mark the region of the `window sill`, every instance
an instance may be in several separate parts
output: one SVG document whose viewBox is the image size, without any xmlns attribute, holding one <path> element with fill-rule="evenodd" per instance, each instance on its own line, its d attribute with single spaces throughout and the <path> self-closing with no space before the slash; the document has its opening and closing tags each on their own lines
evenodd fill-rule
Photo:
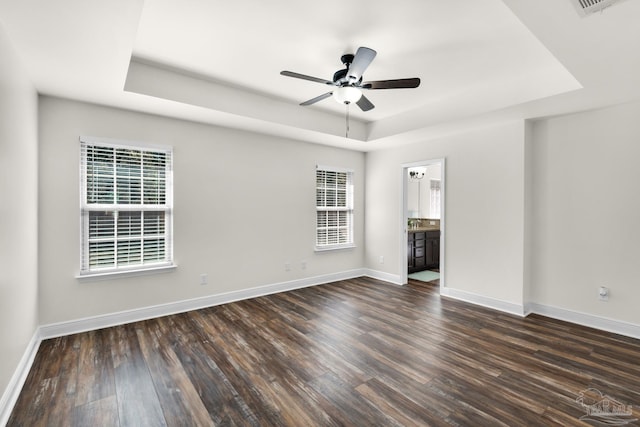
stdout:
<svg viewBox="0 0 640 427">
<path fill-rule="evenodd" d="M 172 271 L 177 268 L 177 264 L 172 264 L 168 265 L 163 265 L 157 266 L 115 271 L 114 270 L 101 272 L 92 272 L 84 274 L 80 274 L 75 277 L 80 281 L 93 281 L 115 279 L 156 274 L 164 273 Z"/>
<path fill-rule="evenodd" d="M 340 245 L 335 245 L 315 247 L 315 252 L 323 252 L 339 250 L 356 248 L 356 244 L 344 244 Z"/>
</svg>

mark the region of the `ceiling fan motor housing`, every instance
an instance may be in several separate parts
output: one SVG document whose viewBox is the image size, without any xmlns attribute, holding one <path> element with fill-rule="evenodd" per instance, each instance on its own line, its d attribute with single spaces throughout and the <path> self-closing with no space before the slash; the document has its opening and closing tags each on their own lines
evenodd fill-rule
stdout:
<svg viewBox="0 0 640 427">
<path fill-rule="evenodd" d="M 348 68 L 351 63 L 352 63 L 354 58 L 354 54 L 345 54 L 341 56 L 341 62 Z"/>
<path fill-rule="evenodd" d="M 360 84 L 362 81 L 362 76 L 356 81 L 353 77 L 349 78 L 348 73 L 350 66 L 353 62 L 355 55 L 353 54 L 345 54 L 341 56 L 341 61 L 345 66 L 345 68 L 335 72 L 333 78 L 333 82 L 342 86 Z"/>
<path fill-rule="evenodd" d="M 347 75 L 349 68 L 344 68 L 346 69 L 342 69 L 335 72 L 333 78 L 333 82 L 341 86 L 358 84 L 362 82 L 362 77 L 358 80 L 349 79 Z"/>
</svg>

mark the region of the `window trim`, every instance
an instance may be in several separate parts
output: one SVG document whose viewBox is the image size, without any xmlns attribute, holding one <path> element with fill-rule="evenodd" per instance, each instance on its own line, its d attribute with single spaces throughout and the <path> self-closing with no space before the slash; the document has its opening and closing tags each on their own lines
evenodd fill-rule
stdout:
<svg viewBox="0 0 640 427">
<path fill-rule="evenodd" d="M 80 135 L 79 139 L 80 205 L 79 213 L 80 239 L 79 246 L 80 264 L 79 273 L 75 277 L 79 279 L 92 278 L 103 278 L 136 276 L 169 271 L 175 268 L 173 252 L 173 147 L 164 145 L 152 144 L 142 142 L 87 136 Z M 89 234 L 87 229 L 89 225 L 85 218 L 91 210 L 106 210 L 146 212 L 143 203 L 118 208 L 116 203 L 110 204 L 86 204 L 87 190 L 86 159 L 84 155 L 86 145 L 92 145 L 115 148 L 144 151 L 163 151 L 168 153 L 168 163 L 166 168 L 164 197 L 166 203 L 147 210 L 152 211 L 165 211 L 165 228 L 164 239 L 166 247 L 166 253 L 165 260 L 146 264 L 127 265 L 119 267 L 108 267 L 91 270 L 84 263 L 88 258 L 89 243 L 88 245 Z"/>
<path fill-rule="evenodd" d="M 316 165 L 316 173 L 314 178 L 316 202 L 315 211 L 316 215 L 315 224 L 315 240 L 314 251 L 318 252 L 322 252 L 346 249 L 355 248 L 355 229 L 354 225 L 355 213 L 355 188 L 354 181 L 355 173 L 353 169 L 347 168 L 323 165 Z M 318 186 L 317 185 L 317 175 L 318 171 L 344 173 L 348 174 L 347 191 L 347 207 L 336 207 L 333 209 L 325 207 L 321 207 L 317 205 Z M 318 245 L 318 217 L 317 213 L 321 210 L 326 211 L 344 211 L 348 212 L 349 218 L 349 235 L 350 241 L 345 243 Z"/>
</svg>

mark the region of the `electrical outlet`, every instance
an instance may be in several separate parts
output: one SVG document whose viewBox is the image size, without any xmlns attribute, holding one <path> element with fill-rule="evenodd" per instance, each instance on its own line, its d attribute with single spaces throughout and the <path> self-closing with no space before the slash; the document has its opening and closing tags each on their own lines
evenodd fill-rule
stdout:
<svg viewBox="0 0 640 427">
<path fill-rule="evenodd" d="M 200 285 L 207 285 L 208 283 L 208 275 L 205 273 L 204 273 L 200 275 Z"/>
<path fill-rule="evenodd" d="M 291 271 L 291 263 L 287 261 L 286 263 L 285 261 L 285 271 Z"/>
<path fill-rule="evenodd" d="M 379 262 L 380 264 L 384 264 L 384 256 L 380 255 L 382 256 L 379 256 Z"/>
<path fill-rule="evenodd" d="M 599 288 L 598 295 L 599 300 L 604 301 L 608 301 L 609 297 L 609 289 L 603 286 Z"/>
</svg>

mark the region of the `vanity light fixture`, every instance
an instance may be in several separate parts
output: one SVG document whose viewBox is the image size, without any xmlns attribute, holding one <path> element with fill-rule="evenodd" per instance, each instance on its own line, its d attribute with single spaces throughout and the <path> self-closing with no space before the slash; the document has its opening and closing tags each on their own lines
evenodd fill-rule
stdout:
<svg viewBox="0 0 640 427">
<path fill-rule="evenodd" d="M 421 171 L 410 171 L 409 174 L 410 178 L 419 180 L 423 178 L 425 176 L 425 172 Z"/>
</svg>

